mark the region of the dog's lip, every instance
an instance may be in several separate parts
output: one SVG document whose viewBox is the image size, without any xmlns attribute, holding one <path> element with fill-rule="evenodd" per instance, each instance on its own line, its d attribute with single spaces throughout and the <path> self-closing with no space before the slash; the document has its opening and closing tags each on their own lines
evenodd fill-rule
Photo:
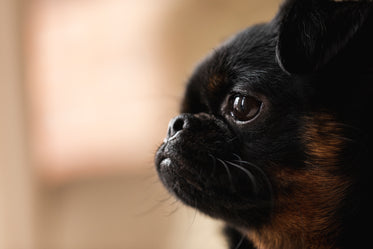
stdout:
<svg viewBox="0 0 373 249">
<path fill-rule="evenodd" d="M 171 158 L 167 157 L 166 157 L 162 159 L 161 159 L 159 163 L 159 167 L 170 167 L 172 163 Z"/>
<path fill-rule="evenodd" d="M 172 151 L 171 153 L 169 146 L 173 143 L 173 139 L 174 141 L 182 131 L 179 131 L 171 137 L 166 137 L 163 141 L 156 154 L 156 158 L 155 162 L 157 166 L 161 168 L 165 166 L 169 167 L 174 161 L 172 158 Z"/>
<path fill-rule="evenodd" d="M 193 179 L 195 177 L 185 177 L 181 175 L 180 175 L 174 171 L 171 171 L 170 167 L 176 168 L 174 167 L 178 165 L 178 161 L 171 158 L 171 157 L 164 153 L 160 153 L 156 160 L 158 168 L 159 168 L 161 175 L 165 173 L 168 174 L 171 172 L 178 178 L 178 181 L 184 181 L 187 185 L 191 186 L 197 190 L 202 191 L 203 191 L 201 184 Z M 180 167 L 175 167 L 178 168 Z"/>
<path fill-rule="evenodd" d="M 165 148 L 166 144 L 164 143 L 159 149 L 156 154 L 156 157 L 155 162 L 157 166 L 157 167 L 161 168 L 165 167 L 169 167 L 171 165 L 172 161 L 169 155 L 165 152 Z"/>
</svg>

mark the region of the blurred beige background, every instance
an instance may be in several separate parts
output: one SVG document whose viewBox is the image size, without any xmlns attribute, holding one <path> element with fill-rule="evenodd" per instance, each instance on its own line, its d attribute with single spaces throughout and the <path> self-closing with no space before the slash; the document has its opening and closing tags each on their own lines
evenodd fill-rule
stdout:
<svg viewBox="0 0 373 249">
<path fill-rule="evenodd" d="M 280 0 L 156 0 L 66 0 L 62 1 L 44 0 L 0 0 L 0 226 L 0 249 L 192 249 L 224 248 L 224 242 L 220 235 L 221 224 L 182 205 L 169 196 L 158 181 L 153 164 L 153 155 L 166 132 L 168 120 L 177 113 L 185 82 L 198 61 L 220 43 L 238 31 L 254 23 L 270 20 L 280 4 Z"/>
</svg>

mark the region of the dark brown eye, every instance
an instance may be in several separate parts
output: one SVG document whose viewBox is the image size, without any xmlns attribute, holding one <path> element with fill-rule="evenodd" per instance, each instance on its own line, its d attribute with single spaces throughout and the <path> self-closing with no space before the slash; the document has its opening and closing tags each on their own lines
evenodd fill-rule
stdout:
<svg viewBox="0 0 373 249">
<path fill-rule="evenodd" d="M 235 95 L 230 100 L 230 113 L 233 118 L 239 121 L 248 121 L 253 119 L 259 114 L 262 104 L 263 103 L 251 96 Z"/>
</svg>

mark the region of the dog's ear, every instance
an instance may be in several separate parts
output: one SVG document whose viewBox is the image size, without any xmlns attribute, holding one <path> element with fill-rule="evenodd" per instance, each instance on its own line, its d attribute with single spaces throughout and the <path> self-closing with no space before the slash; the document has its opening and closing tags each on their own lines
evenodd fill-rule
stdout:
<svg viewBox="0 0 373 249">
<path fill-rule="evenodd" d="M 348 63 L 355 66 L 366 66 L 368 62 L 372 67 L 373 43 L 373 1 L 345 1 L 337 0 L 333 1 L 329 0 L 289 0 L 284 3 L 275 19 L 274 20 L 278 26 L 278 38 L 276 52 L 278 62 L 284 71 L 295 74 L 310 73 L 321 70 L 325 67 L 337 63 L 338 67 L 342 65 Z"/>
</svg>

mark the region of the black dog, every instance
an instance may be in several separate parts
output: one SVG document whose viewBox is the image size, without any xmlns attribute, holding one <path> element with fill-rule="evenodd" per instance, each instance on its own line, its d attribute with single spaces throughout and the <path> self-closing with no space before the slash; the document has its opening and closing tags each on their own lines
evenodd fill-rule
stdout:
<svg viewBox="0 0 373 249">
<path fill-rule="evenodd" d="M 224 220 L 227 225 L 226 231 L 231 249 L 301 249 L 305 248 L 324 249 L 370 248 L 373 220 L 371 198 L 373 187 L 373 167 L 371 156 L 373 152 L 373 120 L 370 116 L 373 99 L 373 1 L 289 0 L 282 5 L 277 15 L 271 22 L 251 27 L 238 34 L 207 57 L 197 68 L 188 83 L 180 114 L 170 122 L 167 137 L 156 153 L 156 166 L 161 180 L 171 193 L 185 203 L 213 217 Z"/>
</svg>

